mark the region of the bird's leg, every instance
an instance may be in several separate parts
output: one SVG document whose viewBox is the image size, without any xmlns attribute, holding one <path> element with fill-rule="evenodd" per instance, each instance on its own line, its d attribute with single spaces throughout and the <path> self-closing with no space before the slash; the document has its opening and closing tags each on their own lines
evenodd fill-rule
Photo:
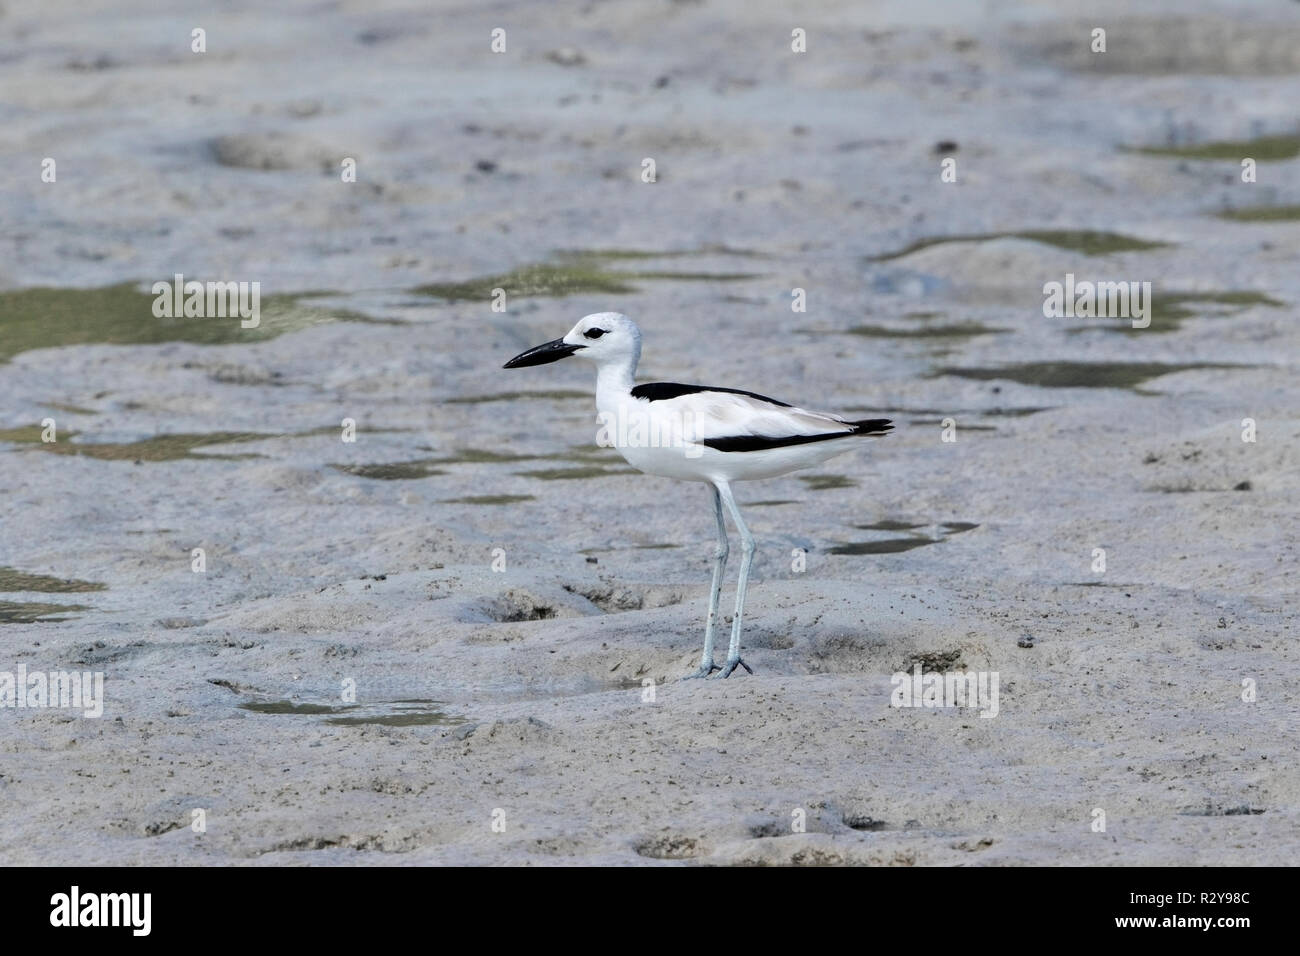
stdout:
<svg viewBox="0 0 1300 956">
<path fill-rule="evenodd" d="M 729 545 L 724 515 L 718 489 L 710 485 L 718 532 L 718 540 L 714 553 L 714 563 L 706 626 L 705 643 L 700 668 L 689 678 L 705 678 L 711 675 L 713 671 L 721 669 L 714 662 L 713 657 L 714 637 L 723 575 L 729 551 Z"/>
<path fill-rule="evenodd" d="M 725 664 L 721 670 L 721 677 L 727 678 L 739 665 L 752 675 L 752 669 L 740 658 L 740 638 L 742 627 L 742 620 L 748 577 L 755 549 L 755 542 L 740 514 L 739 510 L 728 484 L 724 483 L 717 486 L 720 497 L 727 505 L 742 541 L 743 552 L 737 588 L 736 605 L 728 654 Z"/>
</svg>

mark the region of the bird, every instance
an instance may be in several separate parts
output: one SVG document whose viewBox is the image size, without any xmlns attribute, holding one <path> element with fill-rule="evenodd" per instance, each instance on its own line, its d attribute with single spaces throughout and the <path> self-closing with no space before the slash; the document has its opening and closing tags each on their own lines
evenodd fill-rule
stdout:
<svg viewBox="0 0 1300 956">
<path fill-rule="evenodd" d="M 733 482 L 773 477 L 817 465 L 856 446 L 851 438 L 884 436 L 894 428 L 888 419 L 851 420 L 828 413 L 812 411 L 746 390 L 679 383 L 635 384 L 634 377 L 641 353 L 642 336 L 636 322 L 620 312 L 601 312 L 584 316 L 565 336 L 521 352 L 503 365 L 505 369 L 537 366 L 576 356 L 596 364 L 597 444 L 613 445 L 632 467 L 650 475 L 707 483 L 710 487 L 718 534 L 700 667 L 687 678 L 729 677 L 739 666 L 752 675 L 754 670 L 741 657 L 742 619 L 755 542 L 739 510 L 732 489 Z M 723 508 L 725 504 L 743 545 L 727 658 L 721 666 L 714 662 L 714 640 L 723 577 L 730 548 Z"/>
</svg>

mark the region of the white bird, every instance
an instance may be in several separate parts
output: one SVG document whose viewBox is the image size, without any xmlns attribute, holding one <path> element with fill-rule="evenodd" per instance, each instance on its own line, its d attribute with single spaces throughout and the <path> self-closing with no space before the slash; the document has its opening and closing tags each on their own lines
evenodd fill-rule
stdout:
<svg viewBox="0 0 1300 956">
<path fill-rule="evenodd" d="M 596 402 L 601 429 L 598 442 L 615 446 L 630 464 L 644 473 L 710 484 L 718 531 L 703 653 L 699 669 L 689 677 L 707 677 L 719 669 L 725 679 L 739 666 L 754 673 L 740 655 L 743 608 L 755 544 L 733 497 L 731 482 L 777 476 L 818 464 L 855 446 L 843 438 L 884 435 L 893 428 L 889 419 L 851 421 L 832 414 L 811 411 L 743 390 L 671 383 L 633 384 L 641 349 L 641 334 L 636 324 L 622 313 L 606 312 L 584 316 L 564 337 L 527 350 L 505 363 L 506 369 L 546 364 L 575 354 L 597 365 Z M 728 654 L 721 668 L 713 660 L 714 636 L 722 579 L 730 547 L 722 507 L 725 502 L 744 547 Z"/>
</svg>

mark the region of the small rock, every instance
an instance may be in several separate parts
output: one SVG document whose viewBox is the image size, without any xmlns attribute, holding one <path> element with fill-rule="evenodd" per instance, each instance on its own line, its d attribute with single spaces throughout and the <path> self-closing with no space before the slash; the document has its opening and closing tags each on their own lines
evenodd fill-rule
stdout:
<svg viewBox="0 0 1300 956">
<path fill-rule="evenodd" d="M 154 626 L 166 629 L 180 629 L 196 627 L 206 624 L 206 620 L 194 617 L 168 617 L 159 619 L 154 622 Z"/>
<path fill-rule="evenodd" d="M 218 137 L 212 141 L 211 146 L 216 161 L 221 165 L 234 168 L 269 171 L 318 168 L 324 171 L 332 171 L 343 154 L 307 138 L 276 132 L 259 134 L 237 134 Z"/>
<path fill-rule="evenodd" d="M 1035 639 L 1032 635 L 1026 634 L 1019 639 L 1017 643 L 1020 648 L 1033 648 L 1035 645 Z"/>
<path fill-rule="evenodd" d="M 546 59 L 559 65 L 568 67 L 582 65 L 586 63 L 585 56 L 579 51 L 570 47 L 566 47 L 560 49 L 551 51 L 546 54 Z"/>
</svg>

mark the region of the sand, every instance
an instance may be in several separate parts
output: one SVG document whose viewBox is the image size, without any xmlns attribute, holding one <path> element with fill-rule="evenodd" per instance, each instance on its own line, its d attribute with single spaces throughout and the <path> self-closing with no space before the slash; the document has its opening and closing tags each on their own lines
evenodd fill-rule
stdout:
<svg viewBox="0 0 1300 956">
<path fill-rule="evenodd" d="M 1300 6 L 1159 1 L 1135 17 L 1122 3 L 837 3 L 792 15 L 777 3 L 428 5 L 358 2 L 239 4 L 196 18 L 129 3 L 5 4 L 0 20 L 7 77 L 0 158 L 14 177 L 0 196 L 0 489 L 0 670 L 102 672 L 103 716 L 62 708 L 0 708 L 0 862 L 7 864 L 920 864 L 1290 864 L 1298 821 L 1295 503 L 1300 489 L 1296 221 L 1219 218 L 1221 210 L 1297 205 Z M 832 411 L 893 418 L 897 430 L 815 470 L 736 489 L 759 545 L 746 615 L 745 654 L 756 675 L 686 682 L 701 648 L 714 523 L 704 488 L 635 474 L 596 440 L 591 368 L 576 362 L 505 372 L 501 362 L 601 309 L 633 315 L 646 336 L 640 381 L 709 381 Z M 229 319 L 154 320 L 148 290 L 174 276 L 259 282 L 269 305 L 257 331 Z M 1044 317 L 1043 284 L 1076 278 L 1154 283 L 1157 310 L 1149 330 L 1112 319 Z M 892 675 L 914 669 L 997 674 L 999 710 L 891 707 Z M 1273 149 L 1249 184 L 1232 156 Z M 1087 50 L 1096 25 L 1107 27 L 1108 53 Z M 807 54 L 790 52 L 793 28 L 807 30 Z M 206 29 L 207 53 L 190 52 L 192 28 Z M 507 29 L 506 53 L 488 50 L 495 26 Z M 492 311 L 490 289 L 507 287 L 506 312 Z M 890 257 L 922 239 L 966 237 Z M 1195 148 L 1242 141 L 1207 159 Z"/>
</svg>

